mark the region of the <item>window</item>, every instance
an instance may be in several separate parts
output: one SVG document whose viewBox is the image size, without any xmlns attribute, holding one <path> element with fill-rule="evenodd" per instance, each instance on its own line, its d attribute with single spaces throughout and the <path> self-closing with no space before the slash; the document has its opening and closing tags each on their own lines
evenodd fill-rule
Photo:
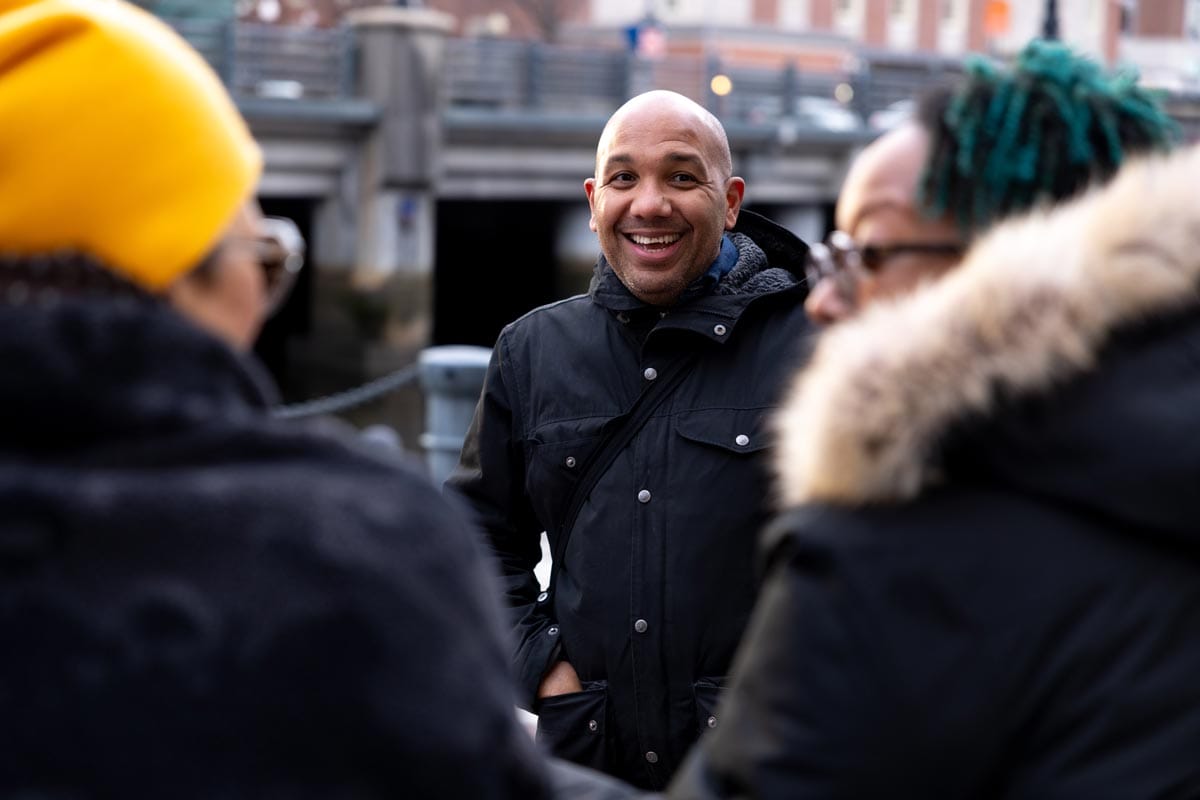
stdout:
<svg viewBox="0 0 1200 800">
<path fill-rule="evenodd" d="M 1119 32 L 1125 34 L 1134 34 L 1136 23 L 1136 0 L 1121 0 L 1119 8 Z"/>
<path fill-rule="evenodd" d="M 893 17 L 901 17 L 905 16 L 907 12 L 906 5 L 907 5 L 906 0 L 891 0 L 890 11 Z"/>
<path fill-rule="evenodd" d="M 864 0 L 838 0 L 835 7 L 834 29 L 841 34 L 856 38 L 862 36 L 864 17 Z"/>
<path fill-rule="evenodd" d="M 809 4 L 808 0 L 781 0 L 779 4 L 779 26 L 786 30 L 803 30 L 809 27 L 810 21 Z"/>
</svg>

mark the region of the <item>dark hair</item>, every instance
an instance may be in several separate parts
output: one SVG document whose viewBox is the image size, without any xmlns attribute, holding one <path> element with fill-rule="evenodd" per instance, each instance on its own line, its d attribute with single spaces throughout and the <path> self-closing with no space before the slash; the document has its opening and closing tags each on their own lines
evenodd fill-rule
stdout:
<svg viewBox="0 0 1200 800">
<path fill-rule="evenodd" d="M 1169 148 L 1178 137 L 1178 127 L 1163 109 L 1155 94 L 1137 86 L 1135 73 L 1105 73 L 1096 63 L 1055 42 L 1035 41 L 1026 46 L 1009 70 L 981 58 L 970 59 L 964 80 L 958 87 L 940 89 L 921 99 L 915 120 L 931 134 L 930 154 L 918 190 L 918 202 L 930 217 L 953 213 L 961 229 L 970 236 L 1002 218 L 1045 201 L 1060 201 L 1112 176 L 1129 154 Z"/>
<path fill-rule="evenodd" d="M 60 251 L 52 253 L 34 255 L 0 254 L 0 304 L 48 303 L 63 297 L 113 297 L 130 298 L 140 301 L 156 301 L 154 295 L 106 266 L 94 257 L 74 251 Z"/>
</svg>

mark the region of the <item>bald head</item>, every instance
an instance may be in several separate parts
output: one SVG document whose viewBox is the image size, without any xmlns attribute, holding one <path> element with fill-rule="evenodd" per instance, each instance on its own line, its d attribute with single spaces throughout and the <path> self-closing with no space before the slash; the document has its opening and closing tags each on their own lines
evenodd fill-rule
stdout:
<svg viewBox="0 0 1200 800">
<path fill-rule="evenodd" d="M 671 91 L 655 91 L 634 97 L 614 114 L 603 131 L 597 150 L 595 175 L 583 182 L 592 212 L 590 228 L 597 233 L 606 262 L 632 294 L 644 302 L 656 306 L 672 305 L 688 285 L 711 267 L 721 250 L 723 233 L 735 226 L 744 191 L 744 180 L 734 176 L 727 136 L 717 119 L 693 101 Z"/>
<path fill-rule="evenodd" d="M 628 127 L 655 123 L 664 118 L 670 118 L 674 121 L 692 129 L 699 135 L 709 156 L 724 179 L 732 176 L 732 158 L 727 136 L 723 127 L 717 118 L 707 110 L 687 97 L 669 90 L 654 90 L 632 97 L 610 117 L 600 137 L 596 155 L 597 175 L 617 135 Z"/>
</svg>

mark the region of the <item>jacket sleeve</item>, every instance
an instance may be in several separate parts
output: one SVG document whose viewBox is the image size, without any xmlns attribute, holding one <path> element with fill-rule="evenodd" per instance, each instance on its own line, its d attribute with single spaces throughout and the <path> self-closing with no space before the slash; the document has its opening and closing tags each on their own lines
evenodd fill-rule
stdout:
<svg viewBox="0 0 1200 800">
<path fill-rule="evenodd" d="M 505 380 L 511 369 L 506 336 L 503 332 L 492 354 L 479 404 L 466 436 L 460 463 L 445 484 L 465 499 L 485 537 L 489 549 L 497 561 L 503 595 L 510 610 L 515 636 L 513 667 L 523 707 L 532 708 L 542 676 L 560 652 L 559 639 L 549 602 L 537 599 L 542 595 L 534 570 L 541 557 L 540 538 L 542 531 L 525 491 L 526 468 L 521 418 L 514 402 L 516 395 Z"/>
</svg>

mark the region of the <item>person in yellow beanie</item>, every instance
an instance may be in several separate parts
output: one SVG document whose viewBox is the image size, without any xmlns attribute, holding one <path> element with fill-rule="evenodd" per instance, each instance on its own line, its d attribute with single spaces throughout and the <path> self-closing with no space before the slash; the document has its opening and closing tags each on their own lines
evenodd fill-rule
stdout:
<svg viewBox="0 0 1200 800">
<path fill-rule="evenodd" d="M 420 474 L 342 431 L 272 418 L 274 390 L 248 351 L 276 289 L 263 270 L 292 262 L 253 200 L 261 154 L 220 82 L 196 53 L 153 17 L 119 0 L 0 0 L 0 578 L 0 797 L 310 798 L 449 797 L 477 798 L 617 797 L 619 790 L 542 762 L 518 722 L 491 582 L 463 518 Z"/>
<path fill-rule="evenodd" d="M 0 120 L 0 152 L 7 154 L 0 175 L 0 248 L 7 257 L 69 252 L 88 257 L 137 288 L 165 296 L 182 311 L 242 348 L 250 346 L 262 317 L 262 280 L 238 243 L 256 240 L 260 216 L 252 196 L 262 166 L 260 153 L 226 91 L 202 59 L 156 19 L 121 3 L 104 0 L 0 0 Z M 204 285 L 189 274 L 205 257 L 224 264 L 203 274 L 220 279 Z"/>
</svg>

